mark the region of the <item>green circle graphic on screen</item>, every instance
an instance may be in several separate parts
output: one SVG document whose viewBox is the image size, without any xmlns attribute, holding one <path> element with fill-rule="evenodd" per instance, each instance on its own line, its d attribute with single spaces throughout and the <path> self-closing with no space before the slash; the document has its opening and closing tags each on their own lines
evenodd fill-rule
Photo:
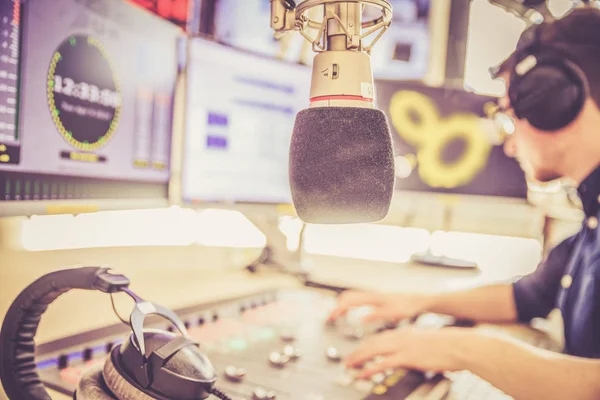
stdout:
<svg viewBox="0 0 600 400">
<path fill-rule="evenodd" d="M 121 115 L 122 95 L 118 79 L 107 53 L 101 43 L 95 38 L 85 35 L 73 35 L 64 40 L 53 54 L 48 74 L 47 90 L 48 102 L 52 119 L 62 137 L 74 148 L 85 151 L 93 151 L 105 146 L 115 133 Z"/>
</svg>

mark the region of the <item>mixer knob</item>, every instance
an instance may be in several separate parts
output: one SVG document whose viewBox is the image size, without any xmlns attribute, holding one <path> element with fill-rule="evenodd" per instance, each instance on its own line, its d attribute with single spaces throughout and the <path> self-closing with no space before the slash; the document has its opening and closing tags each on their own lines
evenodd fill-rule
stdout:
<svg viewBox="0 0 600 400">
<path fill-rule="evenodd" d="M 326 353 L 326 357 L 331 361 L 336 362 L 340 362 L 341 360 L 341 356 L 339 352 L 336 348 L 330 346 L 329 348 L 328 346 Z"/>
<path fill-rule="evenodd" d="M 58 368 L 61 369 L 65 369 L 68 365 L 69 361 L 68 359 L 68 355 L 61 355 L 58 359 Z"/>
<path fill-rule="evenodd" d="M 280 368 L 284 366 L 288 363 L 290 359 L 289 357 L 278 352 L 272 352 L 269 356 L 269 360 L 272 365 Z"/>
<path fill-rule="evenodd" d="M 359 379 L 354 382 L 354 387 L 359 391 L 365 393 L 367 393 L 371 391 L 373 387 L 372 383 L 366 380 Z"/>
<path fill-rule="evenodd" d="M 85 348 L 83 352 L 83 360 L 84 362 L 89 361 L 92 359 L 93 355 L 93 349 L 89 348 Z"/>
<path fill-rule="evenodd" d="M 261 388 L 256 388 L 253 393 L 253 400 L 276 400 L 276 394 L 272 391 L 268 391 L 268 393 L 265 389 Z"/>
<path fill-rule="evenodd" d="M 298 359 L 301 355 L 301 351 L 300 351 L 293 346 L 291 345 L 285 345 L 283 348 L 283 355 L 293 360 Z"/>
<path fill-rule="evenodd" d="M 344 335 L 347 339 L 354 340 L 358 340 L 362 339 L 364 335 L 364 331 L 362 329 L 358 328 L 349 328 L 344 331 Z"/>
<path fill-rule="evenodd" d="M 242 381 L 246 374 L 246 372 L 244 369 L 235 367 L 236 366 L 227 366 L 225 369 L 225 375 L 227 379 L 234 382 L 238 382 Z"/>
<path fill-rule="evenodd" d="M 354 379 L 350 374 L 346 373 L 342 373 L 342 374 L 335 378 L 335 382 L 337 385 L 346 387 L 350 385 L 351 385 L 354 380 Z"/>
<path fill-rule="evenodd" d="M 377 373 L 379 374 L 374 374 L 371 378 L 371 382 L 375 384 L 376 385 L 381 384 L 385 381 L 386 375 L 383 373 Z"/>
<path fill-rule="evenodd" d="M 112 342 L 108 342 L 105 347 L 105 349 L 106 353 L 110 353 L 111 352 L 114 345 L 114 343 Z"/>
</svg>

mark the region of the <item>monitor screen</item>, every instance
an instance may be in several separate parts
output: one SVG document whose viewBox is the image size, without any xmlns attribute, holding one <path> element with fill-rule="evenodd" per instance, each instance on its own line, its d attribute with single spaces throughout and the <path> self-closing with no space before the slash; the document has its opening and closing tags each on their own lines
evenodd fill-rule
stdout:
<svg viewBox="0 0 600 400">
<path fill-rule="evenodd" d="M 375 45 L 371 53 L 374 77 L 382 79 L 422 79 L 428 71 L 432 36 L 430 24 L 431 18 L 431 0 L 389 0 L 393 8 L 393 21 L 390 27 Z M 214 28 L 214 36 L 216 40 L 231 46 L 291 61 L 312 64 L 315 55 L 309 42 L 297 32 L 286 35 L 283 39 L 275 39 L 270 24 L 270 0 L 217 0 L 215 5 Z M 363 21 L 379 18 L 381 14 L 379 7 L 367 6 L 364 8 Z M 309 11 L 311 18 L 320 22 L 323 17 L 322 10 L 317 7 Z M 364 42 L 369 43 L 376 37 L 378 33 L 373 33 Z M 310 31 L 311 37 L 317 37 L 317 29 Z"/>
<path fill-rule="evenodd" d="M 4 165 L 17 165 L 20 159 L 19 142 L 19 135 L 17 126 L 18 106 L 19 62 L 20 58 L 21 8 L 20 0 L 1 1 L 0 8 L 0 168 Z"/>
<path fill-rule="evenodd" d="M 181 28 L 125 1 L 104 0 L 91 2 L 80 0 L 28 0 L 22 4 L 20 14 L 22 21 L 18 124 L 5 121 L 6 116 L 2 115 L 3 124 L 2 137 L 12 134 L 12 142 L 20 148 L 13 163 L 0 163 L 0 178 L 4 184 L 4 200 L 51 200 L 56 199 L 166 197 L 169 177 L 174 89 L 178 73 L 177 51 Z M 7 78 L 13 75 L 18 45 L 11 44 L 11 61 L 7 72 Z M 2 92 L 2 102 L 14 101 L 13 97 L 5 99 L 4 94 L 11 94 L 7 85 L 8 92 Z M 13 37 L 16 41 L 18 24 L 13 21 Z M 19 126 L 10 132 L 6 126 Z"/>
<path fill-rule="evenodd" d="M 387 114 L 395 145 L 397 185 L 397 190 L 521 198 L 527 197 L 527 181 L 517 161 L 505 155 L 503 145 L 491 121 L 484 118 L 485 103 L 496 102 L 497 98 L 485 96 L 450 88 L 427 87 L 419 83 L 384 81 L 376 81 L 377 106 Z"/>
<path fill-rule="evenodd" d="M 189 41 L 187 83 L 186 122 L 182 177 L 182 196 L 184 202 L 224 202 L 287 203 L 291 202 L 288 171 L 289 149 L 296 114 L 309 105 L 311 68 L 248 53 L 202 39 L 194 39 Z"/>
</svg>

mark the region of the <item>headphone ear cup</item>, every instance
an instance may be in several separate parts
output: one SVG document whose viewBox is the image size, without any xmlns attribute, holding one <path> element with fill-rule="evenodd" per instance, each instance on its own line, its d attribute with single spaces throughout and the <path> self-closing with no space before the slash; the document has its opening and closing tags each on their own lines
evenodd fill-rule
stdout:
<svg viewBox="0 0 600 400">
<path fill-rule="evenodd" d="M 121 400 L 155 400 L 154 398 L 144 393 L 128 382 L 126 378 L 124 378 L 116 368 L 109 354 L 106 360 L 102 373 L 106 385 L 110 391 L 114 394 L 116 399 Z"/>
<path fill-rule="evenodd" d="M 75 400 L 114 400 L 116 399 L 108 389 L 104 381 L 102 373 L 103 365 L 96 365 L 86 370 L 79 381 L 77 386 Z"/>
<path fill-rule="evenodd" d="M 538 60 L 538 65 L 521 77 L 513 73 L 514 78 L 509 87 L 509 96 L 517 118 L 528 120 L 531 125 L 540 130 L 552 132 L 565 127 L 574 121 L 580 113 L 582 109 L 588 94 L 587 87 L 587 81 L 582 71 L 574 64 L 566 60 L 555 61 L 551 62 Z"/>
</svg>

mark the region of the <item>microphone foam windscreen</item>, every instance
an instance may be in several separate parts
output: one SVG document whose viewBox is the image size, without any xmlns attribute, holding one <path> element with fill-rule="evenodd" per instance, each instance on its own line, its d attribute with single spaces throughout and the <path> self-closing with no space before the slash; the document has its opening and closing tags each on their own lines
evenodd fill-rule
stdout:
<svg viewBox="0 0 600 400">
<path fill-rule="evenodd" d="M 388 213 L 394 190 L 395 178 L 394 153 L 390 129 L 385 114 L 380 110 L 364 108 L 344 107 L 319 107 L 302 110 L 297 115 L 290 147 L 290 183 L 293 202 L 299 217 L 305 222 L 321 224 L 339 224 L 373 222 L 383 219 Z"/>
</svg>

